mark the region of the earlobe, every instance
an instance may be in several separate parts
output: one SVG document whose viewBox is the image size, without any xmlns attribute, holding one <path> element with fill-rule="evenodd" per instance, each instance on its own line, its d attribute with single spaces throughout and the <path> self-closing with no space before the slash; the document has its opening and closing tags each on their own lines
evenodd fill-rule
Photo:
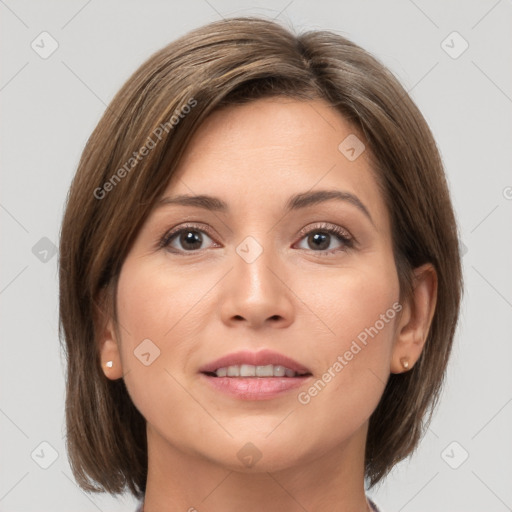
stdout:
<svg viewBox="0 0 512 512">
<path fill-rule="evenodd" d="M 412 295 L 404 306 L 404 310 L 396 330 L 396 338 L 393 350 L 390 373 L 401 373 L 411 370 L 421 355 L 423 349 L 428 336 L 437 301 L 437 274 L 432 264 L 428 263 L 419 267 L 414 270 L 413 287 Z"/>
<path fill-rule="evenodd" d="M 123 372 L 119 348 L 112 319 L 112 318 L 107 319 L 101 307 L 96 308 L 96 325 L 100 326 L 98 330 L 98 343 L 99 359 L 102 370 L 106 377 L 112 380 L 115 380 L 123 377 Z M 106 305 L 103 299 L 102 304 Z"/>
<path fill-rule="evenodd" d="M 100 341 L 100 360 L 103 372 L 108 379 L 115 380 L 121 378 L 123 375 L 121 360 L 118 345 L 108 327 L 105 333 L 106 337 Z"/>
<path fill-rule="evenodd" d="M 103 372 L 108 379 L 115 380 L 123 377 L 123 371 L 122 367 L 119 347 L 113 322 L 110 311 L 109 302 L 109 292 L 113 290 L 102 289 L 99 293 L 97 299 L 94 303 L 94 321 L 99 359 L 99 363 Z"/>
</svg>

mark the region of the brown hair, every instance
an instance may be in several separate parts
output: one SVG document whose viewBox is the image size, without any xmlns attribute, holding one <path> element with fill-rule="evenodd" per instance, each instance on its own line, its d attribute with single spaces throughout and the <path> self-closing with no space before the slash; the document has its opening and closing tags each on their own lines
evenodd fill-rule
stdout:
<svg viewBox="0 0 512 512">
<path fill-rule="evenodd" d="M 410 295 L 412 269 L 430 261 L 439 276 L 436 308 L 423 353 L 411 372 L 391 375 L 379 404 L 371 417 L 366 448 L 365 475 L 373 486 L 397 463 L 416 448 L 439 396 L 459 314 L 459 305 L 463 288 L 457 229 L 440 155 L 426 121 L 397 79 L 375 58 L 342 36 L 324 30 L 296 35 L 272 21 L 253 17 L 222 20 L 194 30 L 152 55 L 127 81 L 110 104 L 86 144 L 67 199 L 60 240 L 60 335 L 67 358 L 66 415 L 68 455 L 76 481 L 86 491 L 121 493 L 127 488 L 138 498 L 145 492 L 147 473 L 147 446 L 145 421 L 130 399 L 123 379 L 111 381 L 102 372 L 98 347 L 98 310 L 112 313 L 116 326 L 116 286 L 121 267 L 137 233 L 174 172 L 191 136 L 214 109 L 277 94 L 302 99 L 323 98 L 341 113 L 365 139 L 373 159 L 373 168 L 390 213 L 394 253 L 402 299 Z"/>
</svg>

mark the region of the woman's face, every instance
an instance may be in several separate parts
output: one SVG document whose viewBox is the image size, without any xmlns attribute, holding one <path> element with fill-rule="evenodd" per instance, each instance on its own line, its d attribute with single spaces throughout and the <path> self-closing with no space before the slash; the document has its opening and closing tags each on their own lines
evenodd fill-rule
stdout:
<svg viewBox="0 0 512 512">
<path fill-rule="evenodd" d="M 147 421 L 149 450 L 178 450 L 239 471 L 254 465 L 256 471 L 283 469 L 312 461 L 330 452 L 364 446 L 368 419 L 378 403 L 390 372 L 397 322 L 399 287 L 393 255 L 389 216 L 359 134 L 326 102 L 272 98 L 223 109 L 210 116 L 193 138 L 185 156 L 158 204 L 140 231 L 124 263 L 118 283 L 117 304 L 122 336 L 118 343 L 123 376 L 133 402 Z M 184 206 L 164 199 L 198 195 L 213 197 L 206 209 L 197 201 Z M 319 191 L 338 192 L 340 197 L 320 201 Z M 287 370 L 299 369 L 307 375 L 287 377 Z M 259 376 L 235 376 L 239 372 L 258 372 Z M 215 362 L 234 353 L 233 360 Z"/>
</svg>

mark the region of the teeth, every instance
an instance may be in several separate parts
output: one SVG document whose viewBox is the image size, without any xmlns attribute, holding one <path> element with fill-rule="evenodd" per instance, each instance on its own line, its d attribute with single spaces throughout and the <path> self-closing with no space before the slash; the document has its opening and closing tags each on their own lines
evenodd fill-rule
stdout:
<svg viewBox="0 0 512 512">
<path fill-rule="evenodd" d="M 238 377 L 240 374 L 240 367 L 238 366 L 229 366 L 227 369 L 227 376 L 230 377 Z"/>
<path fill-rule="evenodd" d="M 273 366 L 273 375 L 277 377 L 284 377 L 285 375 L 286 369 L 284 366 L 280 366 L 276 365 L 277 366 Z"/>
<path fill-rule="evenodd" d="M 240 365 L 218 368 L 215 373 L 217 377 L 285 377 L 293 377 L 301 375 L 292 370 L 280 365 L 271 365 L 257 366 L 245 364 Z"/>
<path fill-rule="evenodd" d="M 240 371 L 239 375 L 242 377 L 252 377 L 256 376 L 256 367 L 251 365 L 244 364 L 240 366 Z"/>
<path fill-rule="evenodd" d="M 216 372 L 217 377 L 226 377 L 227 375 L 227 368 L 219 368 Z"/>
</svg>

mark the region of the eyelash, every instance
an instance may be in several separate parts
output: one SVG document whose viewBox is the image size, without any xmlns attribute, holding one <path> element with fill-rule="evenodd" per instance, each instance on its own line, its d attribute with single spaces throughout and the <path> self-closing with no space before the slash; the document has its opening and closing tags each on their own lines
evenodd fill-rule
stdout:
<svg viewBox="0 0 512 512">
<path fill-rule="evenodd" d="M 320 255 L 328 255 L 354 248 L 355 240 L 347 230 L 335 225 L 326 223 L 322 223 L 309 229 L 304 228 L 299 232 L 300 240 L 312 233 L 318 232 L 335 235 L 343 245 L 345 247 L 329 250 L 311 251 Z M 174 229 L 164 235 L 158 243 L 158 248 L 162 249 L 166 248 L 174 254 L 183 255 L 201 252 L 201 250 L 196 250 L 186 251 L 168 248 L 169 244 L 175 237 L 183 232 L 190 231 L 194 231 L 206 233 L 210 238 L 214 239 L 213 235 L 207 227 L 194 224 L 183 224 L 178 229 Z"/>
</svg>

